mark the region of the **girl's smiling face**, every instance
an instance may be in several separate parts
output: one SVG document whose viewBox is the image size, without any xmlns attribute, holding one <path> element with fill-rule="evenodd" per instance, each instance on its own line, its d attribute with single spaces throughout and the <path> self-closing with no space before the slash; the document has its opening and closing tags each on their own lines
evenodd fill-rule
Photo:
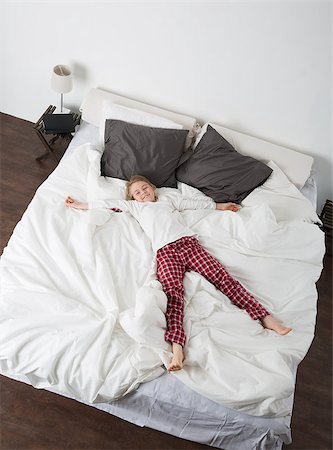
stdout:
<svg viewBox="0 0 333 450">
<path fill-rule="evenodd" d="M 144 181 L 137 181 L 132 184 L 129 191 L 133 199 L 140 202 L 153 202 L 156 200 L 155 195 L 155 187 L 152 186 L 148 183 Z"/>
</svg>

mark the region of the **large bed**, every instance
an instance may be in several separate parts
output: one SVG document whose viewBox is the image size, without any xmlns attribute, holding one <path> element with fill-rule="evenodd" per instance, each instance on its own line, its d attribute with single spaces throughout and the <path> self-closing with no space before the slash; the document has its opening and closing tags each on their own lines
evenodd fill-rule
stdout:
<svg viewBox="0 0 333 450">
<path fill-rule="evenodd" d="M 322 269 L 324 239 L 316 212 L 316 187 L 311 175 L 312 157 L 212 123 L 199 125 L 194 118 L 157 108 L 99 89 L 92 89 L 83 101 L 81 125 L 56 169 L 39 188 L 13 233 L 1 258 L 1 318 L 0 369 L 2 375 L 72 398 L 141 426 L 147 426 L 180 437 L 223 449 L 278 449 L 291 441 L 290 421 L 292 413 L 297 366 L 305 356 L 314 336 L 317 297 L 316 284 Z M 147 170 L 146 175 L 156 177 L 159 195 L 171 198 L 211 198 L 222 201 L 237 200 L 242 206 L 239 212 L 195 210 L 181 212 L 182 219 L 197 235 L 200 243 L 224 265 L 274 316 L 294 329 L 287 336 L 279 336 L 251 319 L 197 273 L 190 272 L 185 275 L 185 329 L 187 337 L 184 368 L 170 374 L 166 370 L 171 358 L 170 345 L 164 341 L 166 298 L 155 276 L 155 255 L 139 224 L 129 214 L 103 209 L 76 211 L 65 207 L 64 200 L 68 194 L 82 201 L 124 198 L 126 177 Z"/>
</svg>

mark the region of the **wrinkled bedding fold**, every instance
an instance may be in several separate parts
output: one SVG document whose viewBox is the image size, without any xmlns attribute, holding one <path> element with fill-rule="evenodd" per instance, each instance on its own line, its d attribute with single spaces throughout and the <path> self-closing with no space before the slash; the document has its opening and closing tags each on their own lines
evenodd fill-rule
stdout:
<svg viewBox="0 0 333 450">
<path fill-rule="evenodd" d="M 155 276 L 155 260 L 151 245 L 138 224 L 128 213 L 117 213 L 106 210 L 75 211 L 65 207 L 64 200 L 67 195 L 87 201 L 109 198 L 123 198 L 124 181 L 100 177 L 99 167 L 101 154 L 88 144 L 84 144 L 63 160 L 46 181 L 41 185 L 16 228 L 1 258 L 0 341 L 0 371 L 6 375 L 25 375 L 36 388 L 48 388 L 88 403 L 113 401 L 136 389 L 140 383 L 153 379 L 164 373 L 171 356 L 169 345 L 164 340 L 166 298 Z M 317 294 L 315 284 L 321 274 L 324 249 L 323 233 L 314 223 L 316 215 L 304 197 L 305 216 L 279 219 L 267 189 L 259 188 L 252 202 L 245 203 L 239 213 L 203 210 L 181 212 L 186 224 L 196 233 L 201 244 L 210 252 L 275 316 L 294 329 L 288 336 L 279 336 L 272 331 L 266 330 L 237 307 L 198 274 L 191 272 L 185 275 L 185 330 L 188 338 L 185 352 L 186 360 L 184 369 L 172 375 L 198 393 L 230 408 L 257 416 L 280 417 L 291 415 L 289 396 L 293 394 L 297 366 L 306 354 L 314 335 Z M 177 189 L 161 188 L 164 195 L 189 197 L 203 195 L 189 186 L 179 183 Z M 302 203 L 302 198 L 290 191 L 282 192 L 270 182 L 271 195 L 283 201 L 283 194 Z"/>
</svg>

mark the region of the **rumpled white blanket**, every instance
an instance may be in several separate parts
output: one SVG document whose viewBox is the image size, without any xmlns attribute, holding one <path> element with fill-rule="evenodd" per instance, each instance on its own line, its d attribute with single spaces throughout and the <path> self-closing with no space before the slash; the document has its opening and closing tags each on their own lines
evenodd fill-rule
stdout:
<svg viewBox="0 0 333 450">
<path fill-rule="evenodd" d="M 124 198 L 124 181 L 99 177 L 100 153 L 87 143 L 61 161 L 58 167 L 39 188 L 15 230 L 1 258 L 0 336 L 0 371 L 6 375 L 25 374 L 36 388 L 54 388 L 60 393 L 91 403 L 117 399 L 134 389 L 141 383 L 161 375 L 171 358 L 170 347 L 164 340 L 166 298 L 155 276 L 155 260 L 150 244 L 139 225 L 128 213 L 117 213 L 105 210 L 77 211 L 65 207 L 64 200 L 68 194 L 82 201 L 106 198 Z M 238 213 L 205 210 L 183 212 L 184 221 L 197 233 L 201 244 L 209 251 L 277 317 L 293 328 L 293 332 L 284 337 L 263 329 L 261 325 L 231 303 L 225 296 L 198 274 L 187 273 L 184 280 L 186 294 L 185 327 L 187 338 L 184 370 L 172 374 L 196 391 L 217 402 L 249 414 L 265 416 L 282 416 L 290 414 L 290 402 L 285 401 L 293 394 L 297 366 L 308 350 L 314 335 L 317 294 L 315 284 L 321 273 L 324 250 L 323 232 L 313 223 L 318 219 L 310 204 L 288 180 L 272 161 L 274 172 L 264 185 L 248 196 Z M 161 193 L 169 195 L 202 196 L 196 189 L 180 183 L 177 189 L 160 189 Z"/>
</svg>

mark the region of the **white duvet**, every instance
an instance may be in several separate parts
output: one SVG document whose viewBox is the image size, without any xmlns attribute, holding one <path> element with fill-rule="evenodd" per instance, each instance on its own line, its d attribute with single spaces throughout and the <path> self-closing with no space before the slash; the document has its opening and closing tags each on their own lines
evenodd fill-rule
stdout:
<svg viewBox="0 0 333 450">
<path fill-rule="evenodd" d="M 88 402 L 103 402 L 119 398 L 137 387 L 141 383 L 161 375 L 170 360 L 170 349 L 164 340 L 166 298 L 155 276 L 155 263 L 150 244 L 138 224 L 129 214 L 106 211 L 76 211 L 65 207 L 64 199 L 68 194 L 82 201 L 106 198 L 124 198 L 124 181 L 99 177 L 100 153 L 87 143 L 61 161 L 58 167 L 40 187 L 15 230 L 1 258 L 0 343 L 0 371 L 7 376 L 25 375 L 36 388 L 53 388 L 60 393 Z M 252 192 L 244 201 L 238 213 L 206 210 L 182 212 L 184 220 L 197 234 L 202 245 L 209 251 L 277 317 L 294 329 L 288 336 L 281 336 L 267 330 L 234 305 L 203 278 L 194 272 L 187 273 L 184 281 L 186 294 L 185 327 L 187 338 L 185 366 L 183 370 L 167 376 L 176 376 L 191 388 L 218 403 L 253 415 L 280 416 L 291 414 L 289 398 L 294 390 L 296 367 L 305 355 L 313 338 L 316 314 L 317 294 L 315 284 L 321 273 L 324 250 L 323 234 L 315 223 L 318 219 L 311 205 L 288 180 L 272 161 L 273 173 L 264 185 Z M 166 195 L 202 196 L 201 192 L 180 183 L 178 189 L 161 189 Z"/>
</svg>

